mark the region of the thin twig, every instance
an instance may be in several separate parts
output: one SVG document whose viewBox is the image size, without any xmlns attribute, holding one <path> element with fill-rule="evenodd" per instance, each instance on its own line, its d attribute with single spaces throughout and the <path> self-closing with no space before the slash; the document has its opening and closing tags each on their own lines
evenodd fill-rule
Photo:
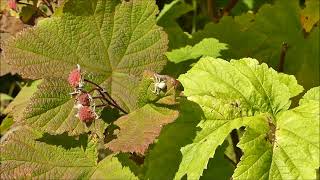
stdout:
<svg viewBox="0 0 320 180">
<path fill-rule="evenodd" d="M 236 163 L 237 165 L 240 161 L 241 155 L 242 157 L 242 152 L 240 148 L 236 146 L 239 142 L 239 137 L 236 129 L 232 130 L 230 134 L 232 141 L 233 148 L 235 153 L 236 159 Z"/>
<path fill-rule="evenodd" d="M 99 88 L 95 88 L 93 89 L 99 92 L 99 93 L 103 98 L 102 99 L 106 101 L 109 105 L 115 107 L 116 108 L 122 112 L 126 114 L 129 114 L 119 106 L 115 104 L 112 103 L 105 95 Z"/>
<path fill-rule="evenodd" d="M 43 0 L 43 1 L 51 12 L 53 15 L 54 11 L 54 10 L 51 4 L 51 3 L 46 0 Z"/>
<path fill-rule="evenodd" d="M 215 0 L 207 0 L 208 15 L 212 21 L 216 23 L 218 22 L 220 17 L 217 11 L 217 9 L 216 5 Z"/>
<path fill-rule="evenodd" d="M 89 92 L 92 92 L 93 90 L 97 90 L 99 93 L 103 98 L 109 105 L 114 107 L 118 109 L 122 112 L 126 114 L 128 114 L 128 112 L 127 112 L 118 105 L 115 100 L 113 100 L 111 96 L 100 86 L 98 84 L 87 79 L 84 79 L 83 81 L 93 85 L 97 88 L 95 88 Z"/>
<path fill-rule="evenodd" d="M 95 83 L 87 79 L 84 79 L 84 81 L 89 83 L 97 87 L 98 89 L 99 87 L 99 90 L 105 94 L 106 94 L 107 97 L 112 101 L 114 105 L 119 106 L 116 102 L 110 95 L 107 91 L 105 91 L 102 87 Z"/>
<path fill-rule="evenodd" d="M 278 71 L 280 72 L 284 72 L 284 66 L 286 53 L 288 49 L 288 44 L 285 42 L 283 42 L 282 45 L 281 50 L 279 63 L 278 67 Z"/>
<path fill-rule="evenodd" d="M 107 104 L 103 104 L 95 106 L 97 108 L 101 107 L 105 107 L 109 105 Z"/>
<path fill-rule="evenodd" d="M 230 0 L 226 6 L 224 7 L 223 12 L 223 16 L 228 15 L 229 15 L 229 14 L 233 8 L 234 8 L 238 1 L 239 0 Z"/>
</svg>

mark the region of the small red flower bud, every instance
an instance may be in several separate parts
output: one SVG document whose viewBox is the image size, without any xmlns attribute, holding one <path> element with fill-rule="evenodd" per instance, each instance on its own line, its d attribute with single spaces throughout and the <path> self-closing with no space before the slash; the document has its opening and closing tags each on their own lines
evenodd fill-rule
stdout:
<svg viewBox="0 0 320 180">
<path fill-rule="evenodd" d="M 73 70 L 72 70 L 70 74 L 69 73 L 68 81 L 71 86 L 75 88 L 78 87 L 79 87 L 81 80 L 81 76 L 80 69 L 78 68 Z"/>
<path fill-rule="evenodd" d="M 8 5 L 10 9 L 16 10 L 17 9 L 17 5 L 16 0 L 8 0 Z"/>
<path fill-rule="evenodd" d="M 86 93 L 81 93 L 78 97 L 77 99 L 80 104 L 84 106 L 90 106 L 90 97 L 91 99 L 90 94 Z"/>
<path fill-rule="evenodd" d="M 96 117 L 96 115 L 89 106 L 84 106 L 80 108 L 78 112 L 78 116 L 81 121 L 85 122 L 89 122 L 95 119 Z"/>
</svg>

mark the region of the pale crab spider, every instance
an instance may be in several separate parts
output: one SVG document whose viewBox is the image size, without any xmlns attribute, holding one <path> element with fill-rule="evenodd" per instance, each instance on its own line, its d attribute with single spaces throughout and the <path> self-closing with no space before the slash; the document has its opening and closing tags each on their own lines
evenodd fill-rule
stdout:
<svg viewBox="0 0 320 180">
<path fill-rule="evenodd" d="M 161 76 L 157 74 L 154 74 L 154 78 L 150 78 L 154 80 L 154 90 L 152 92 L 158 95 L 160 94 L 160 91 L 165 89 L 167 85 L 166 86 L 166 81 L 164 80 L 162 80 Z"/>
</svg>

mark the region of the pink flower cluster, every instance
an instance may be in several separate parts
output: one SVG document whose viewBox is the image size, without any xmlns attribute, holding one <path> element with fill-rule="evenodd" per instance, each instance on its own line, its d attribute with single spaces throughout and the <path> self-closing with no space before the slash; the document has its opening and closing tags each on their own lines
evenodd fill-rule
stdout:
<svg viewBox="0 0 320 180">
<path fill-rule="evenodd" d="M 16 0 L 8 0 L 8 2 L 7 3 L 9 8 L 13 10 L 17 10 L 17 5 Z"/>
<path fill-rule="evenodd" d="M 69 75 L 68 80 L 69 84 L 74 88 L 74 92 L 71 93 L 71 95 L 76 95 L 76 101 L 75 108 L 79 111 L 76 115 L 81 121 L 86 122 L 86 123 L 98 118 L 98 117 L 95 111 L 95 106 L 93 101 L 91 95 L 83 90 L 84 82 L 81 74 L 81 70 L 79 65 L 77 65 L 77 68 L 71 71 Z"/>
</svg>

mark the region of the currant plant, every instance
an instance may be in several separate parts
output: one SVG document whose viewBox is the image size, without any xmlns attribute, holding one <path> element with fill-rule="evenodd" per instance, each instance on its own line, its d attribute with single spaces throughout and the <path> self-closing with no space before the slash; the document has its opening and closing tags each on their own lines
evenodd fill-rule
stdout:
<svg viewBox="0 0 320 180">
<path fill-rule="evenodd" d="M 3 58 L 12 73 L 18 73 L 24 78 L 35 80 L 30 84 L 25 86 L 5 110 L 8 115 L 1 128 L 7 131 L 1 138 L 1 179 L 37 178 L 42 179 L 228 179 L 317 179 L 320 155 L 319 150 L 320 88 L 316 82 L 317 77 L 304 81 L 310 74 L 318 75 L 317 42 L 314 38 L 319 30 L 314 28 L 319 20 L 311 6 L 318 3 L 309 1 L 302 10 L 297 3 L 285 0 L 263 5 L 255 15 L 245 14 L 234 18 L 222 17 L 219 23 L 210 23 L 201 30 L 191 34 L 186 33 L 175 20 L 196 8 L 181 0 L 174 0 L 159 13 L 155 0 L 68 0 L 53 17 L 42 20 L 35 27 L 26 29 L 13 38 L 8 39 L 3 46 Z M 300 99 L 296 106 L 293 102 L 293 98 Z M 276 63 L 285 59 L 281 66 Z M 306 91 L 299 83 L 306 86 Z"/>
</svg>

